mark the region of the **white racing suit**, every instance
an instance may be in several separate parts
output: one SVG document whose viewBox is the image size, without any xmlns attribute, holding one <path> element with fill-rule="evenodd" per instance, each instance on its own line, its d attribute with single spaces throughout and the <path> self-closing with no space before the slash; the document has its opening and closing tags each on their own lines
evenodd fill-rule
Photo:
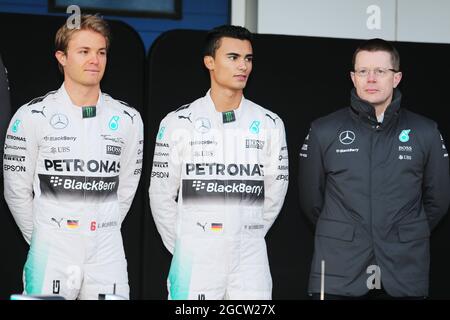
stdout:
<svg viewBox="0 0 450 320">
<path fill-rule="evenodd" d="M 283 122 L 277 115 L 243 97 L 239 106 L 234 112 L 224 113 L 217 112 L 208 91 L 206 96 L 169 114 L 162 120 L 157 136 L 149 191 L 151 210 L 158 230 L 166 247 L 173 255 L 168 281 L 169 299 L 271 299 L 272 283 L 264 237 L 281 210 L 288 184 L 288 156 Z"/>
<path fill-rule="evenodd" d="M 21 107 L 12 118 L 5 140 L 4 165 L 4 195 L 13 216 L 30 248 L 24 270 L 24 294 L 57 294 L 69 299 L 97 299 L 99 293 L 115 293 L 128 298 L 129 294 L 127 267 L 121 235 L 121 224 L 131 205 L 141 173 L 143 146 L 143 125 L 139 112 L 101 92 L 96 106 L 82 108 L 73 105 L 63 85 L 58 91 L 54 91 Z"/>
</svg>

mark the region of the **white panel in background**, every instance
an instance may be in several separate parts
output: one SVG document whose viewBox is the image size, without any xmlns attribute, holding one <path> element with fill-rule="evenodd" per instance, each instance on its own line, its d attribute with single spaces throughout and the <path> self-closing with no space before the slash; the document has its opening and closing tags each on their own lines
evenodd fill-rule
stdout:
<svg viewBox="0 0 450 320">
<path fill-rule="evenodd" d="M 252 32 L 257 32 L 257 10 L 258 0 L 231 0 L 231 24 L 245 27 Z"/>
<path fill-rule="evenodd" d="M 258 33 L 265 33 L 294 35 L 365 39 L 379 37 L 388 40 L 395 40 L 396 0 L 259 0 L 258 5 Z M 368 21 L 372 23 L 372 27 L 377 24 L 371 19 L 374 13 L 367 13 L 368 8 L 374 5 L 379 9 L 379 29 L 369 29 L 367 25 Z"/>
<path fill-rule="evenodd" d="M 246 5 L 245 0 L 232 0 L 231 3 L 231 23 L 232 25 L 245 26 L 246 20 L 245 22 L 246 12 Z"/>
<path fill-rule="evenodd" d="M 446 43 L 450 43 L 450 0 L 434 0 L 430 1 L 420 0 L 398 0 L 398 31 L 397 35 L 398 41 L 427 42 Z"/>
</svg>

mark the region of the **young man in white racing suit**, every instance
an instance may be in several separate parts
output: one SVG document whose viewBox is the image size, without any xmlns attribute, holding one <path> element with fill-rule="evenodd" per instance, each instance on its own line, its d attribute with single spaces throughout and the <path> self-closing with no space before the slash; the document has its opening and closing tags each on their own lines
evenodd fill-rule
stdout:
<svg viewBox="0 0 450 320">
<path fill-rule="evenodd" d="M 56 294 L 68 299 L 98 299 L 98 294 L 113 293 L 128 298 L 129 294 L 127 267 L 121 235 L 121 225 L 130 207 L 139 181 L 142 163 L 143 125 L 138 111 L 100 91 L 100 83 L 105 69 L 110 36 L 107 23 L 97 16 L 81 15 L 80 29 L 70 29 L 65 25 L 58 30 L 55 39 L 56 49 L 55 55 L 64 74 L 64 83 L 60 88 L 30 102 L 19 109 L 11 120 L 5 141 L 4 172 L 5 198 L 17 224 L 30 247 L 24 270 L 24 294 Z"/>
<path fill-rule="evenodd" d="M 168 114 L 162 121 L 157 135 L 149 193 L 151 209 L 157 228 L 166 247 L 173 255 L 168 281 L 169 299 L 271 299 L 272 282 L 264 237 L 282 208 L 288 184 L 288 155 L 283 122 L 276 114 L 244 98 L 243 91 L 252 69 L 253 52 L 250 32 L 245 28 L 233 26 L 221 26 L 210 31 L 206 38 L 204 63 L 210 74 L 211 88 L 205 96 Z"/>
</svg>

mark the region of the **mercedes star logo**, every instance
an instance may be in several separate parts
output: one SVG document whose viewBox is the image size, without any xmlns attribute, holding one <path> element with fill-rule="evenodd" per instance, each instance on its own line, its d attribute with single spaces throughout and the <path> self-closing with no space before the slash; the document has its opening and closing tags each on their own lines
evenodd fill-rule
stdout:
<svg viewBox="0 0 450 320">
<path fill-rule="evenodd" d="M 211 127 L 211 124 L 208 118 L 197 118 L 195 122 L 195 127 L 197 131 L 201 133 L 205 133 L 209 131 Z"/>
<path fill-rule="evenodd" d="M 348 145 L 354 142 L 355 138 L 355 136 L 354 132 L 348 130 L 341 133 L 340 132 L 339 138 L 340 142 L 345 145 Z"/>
<path fill-rule="evenodd" d="M 62 129 L 66 128 L 69 122 L 69 121 L 66 115 L 62 114 L 54 114 L 51 119 L 50 122 L 51 126 L 56 129 Z"/>
</svg>

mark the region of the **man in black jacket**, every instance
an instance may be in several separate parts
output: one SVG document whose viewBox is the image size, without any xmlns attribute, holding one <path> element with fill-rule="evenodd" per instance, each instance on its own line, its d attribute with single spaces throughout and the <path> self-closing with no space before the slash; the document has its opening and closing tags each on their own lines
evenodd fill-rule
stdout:
<svg viewBox="0 0 450 320">
<path fill-rule="evenodd" d="M 321 291 L 322 262 L 324 266 L 324 287 L 325 299 L 365 298 L 372 297 L 374 292 L 381 292 L 384 297 L 420 298 L 428 295 L 430 248 L 429 242 L 430 232 L 447 212 L 450 200 L 450 182 L 448 153 L 435 122 L 400 107 L 401 94 L 397 87 L 402 77 L 399 54 L 391 44 L 381 39 L 372 39 L 363 43 L 354 53 L 351 77 L 355 88 L 351 91 L 351 106 L 314 121 L 300 151 L 299 182 L 301 208 L 315 226 L 315 250 L 310 273 L 309 292 L 313 299 L 318 298 Z"/>
</svg>

